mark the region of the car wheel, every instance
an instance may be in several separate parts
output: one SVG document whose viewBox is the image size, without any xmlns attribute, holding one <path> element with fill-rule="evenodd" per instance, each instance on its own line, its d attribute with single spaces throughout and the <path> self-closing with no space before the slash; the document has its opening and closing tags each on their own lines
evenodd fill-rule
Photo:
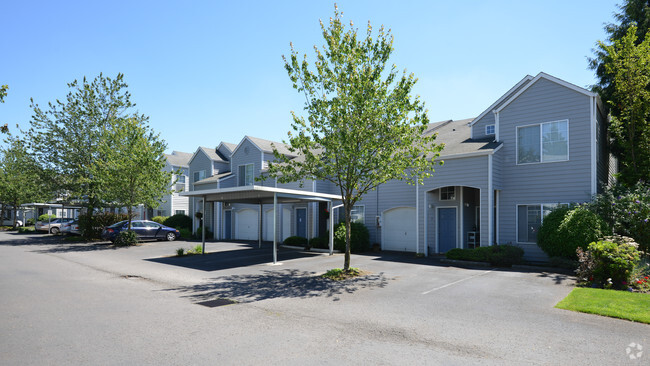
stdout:
<svg viewBox="0 0 650 366">
<path fill-rule="evenodd" d="M 52 235 L 53 234 L 56 235 L 60 233 L 60 229 L 56 227 L 52 227 L 50 231 Z"/>
<path fill-rule="evenodd" d="M 175 233 L 171 232 L 170 232 L 166 234 L 166 240 L 169 241 L 173 241 L 177 238 L 176 237 Z"/>
</svg>

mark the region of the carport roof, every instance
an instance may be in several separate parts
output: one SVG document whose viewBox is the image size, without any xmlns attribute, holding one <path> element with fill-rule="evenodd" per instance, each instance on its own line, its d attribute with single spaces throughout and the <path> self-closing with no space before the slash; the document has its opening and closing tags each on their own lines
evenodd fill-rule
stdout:
<svg viewBox="0 0 650 366">
<path fill-rule="evenodd" d="M 194 197 L 205 197 L 206 201 L 212 201 L 234 203 L 267 204 L 274 202 L 274 196 L 277 196 L 277 203 L 295 203 L 309 201 L 321 201 L 325 202 L 332 201 L 341 201 L 342 197 L 338 195 L 297 190 L 254 185 L 248 186 L 193 191 L 180 193 L 181 196 Z"/>
</svg>

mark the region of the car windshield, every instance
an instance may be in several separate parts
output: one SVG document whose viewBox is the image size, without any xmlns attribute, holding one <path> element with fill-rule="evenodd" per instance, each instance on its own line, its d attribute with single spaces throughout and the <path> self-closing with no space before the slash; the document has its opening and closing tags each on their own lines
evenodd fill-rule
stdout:
<svg viewBox="0 0 650 366">
<path fill-rule="evenodd" d="M 123 221 L 121 221 L 110 226 L 108 227 L 115 228 L 122 226 L 126 223 L 128 222 L 125 220 Z"/>
</svg>

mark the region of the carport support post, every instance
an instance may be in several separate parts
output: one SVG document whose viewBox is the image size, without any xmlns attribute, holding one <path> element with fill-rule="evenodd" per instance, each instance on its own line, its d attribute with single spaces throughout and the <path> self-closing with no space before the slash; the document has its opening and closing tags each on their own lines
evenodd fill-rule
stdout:
<svg viewBox="0 0 650 366">
<path fill-rule="evenodd" d="M 334 220 L 333 205 L 332 201 L 328 201 L 329 221 L 329 254 L 333 256 L 333 247 L 334 227 Z"/>
<path fill-rule="evenodd" d="M 205 212 L 206 204 L 206 196 L 203 196 L 203 200 L 202 205 L 203 206 L 202 213 L 203 213 L 202 218 L 203 221 L 201 226 L 202 228 L 202 254 L 205 254 L 205 228 L 206 224 L 205 220 L 206 210 Z"/>
<path fill-rule="evenodd" d="M 277 236 L 276 232 L 277 228 L 276 223 L 277 225 L 277 193 L 274 193 L 273 210 L 273 263 L 276 264 L 277 262 Z"/>
<path fill-rule="evenodd" d="M 258 247 L 261 248 L 262 244 L 262 238 L 263 218 L 263 205 L 261 201 L 260 200 L 259 207 L 259 217 L 258 236 Z"/>
</svg>

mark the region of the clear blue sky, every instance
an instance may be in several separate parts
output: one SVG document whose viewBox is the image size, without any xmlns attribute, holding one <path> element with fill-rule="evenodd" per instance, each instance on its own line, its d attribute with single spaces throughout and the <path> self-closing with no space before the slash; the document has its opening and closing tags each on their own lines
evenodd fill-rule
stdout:
<svg viewBox="0 0 650 366">
<path fill-rule="evenodd" d="M 30 96 L 42 106 L 67 94 L 67 83 L 85 76 L 91 79 L 101 72 L 110 77 L 123 72 L 139 111 L 151 117 L 151 125 L 168 142 L 168 150 L 194 152 L 198 146 L 214 147 L 221 141 L 237 143 L 246 135 L 281 141 L 290 127 L 290 110 L 302 112 L 304 98 L 293 90 L 283 66 L 281 55 L 288 54 L 291 41 L 299 51 L 313 55 L 313 45 L 323 45 L 318 19 L 327 20 L 333 13 L 333 1 L 101 1 L 21 1 L 3 1 L 0 7 L 0 84 L 9 84 L 10 90 L 4 104 L 0 104 L 0 122 L 27 128 L 31 117 Z M 605 38 L 603 24 L 611 21 L 618 1 L 583 0 L 513 1 L 376 1 L 345 0 L 337 2 L 346 19 L 364 30 L 368 20 L 376 27 L 382 24 L 391 29 L 395 38 L 392 62 L 419 78 L 416 91 L 426 103 L 431 121 L 475 117 L 524 76 L 542 71 L 584 87 L 596 81 L 587 61 L 597 40 Z"/>
</svg>

